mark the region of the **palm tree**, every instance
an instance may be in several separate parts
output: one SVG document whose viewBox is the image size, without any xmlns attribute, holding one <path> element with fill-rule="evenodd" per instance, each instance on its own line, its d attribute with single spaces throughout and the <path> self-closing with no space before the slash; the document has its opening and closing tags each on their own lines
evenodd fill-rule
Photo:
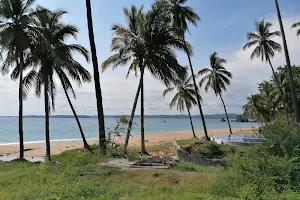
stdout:
<svg viewBox="0 0 300 200">
<path fill-rule="evenodd" d="M 96 97 L 97 105 L 98 120 L 99 132 L 99 141 L 100 151 L 105 154 L 106 152 L 106 140 L 105 129 L 104 114 L 102 98 L 102 94 L 100 82 L 100 77 L 99 73 L 98 64 L 97 54 L 94 36 L 93 23 L 91 6 L 91 2 L 90 0 L 86 0 L 87 17 L 87 21 L 89 33 L 89 37 L 92 56 L 93 69 L 94 73 L 93 72 L 94 80 Z"/>
<path fill-rule="evenodd" d="M 188 23 L 192 23 L 195 26 L 197 26 L 197 21 L 201 20 L 200 19 L 198 15 L 192 8 L 188 6 L 184 6 L 184 4 L 188 1 L 186 0 L 166 0 L 166 2 L 165 3 L 169 5 L 169 10 L 171 14 L 173 20 L 172 21 L 175 31 L 176 34 L 180 37 L 186 42 L 185 37 L 185 33 L 189 31 L 188 27 Z M 194 86 L 197 94 L 196 97 L 201 117 L 206 140 L 209 140 L 208 134 L 203 112 L 201 104 L 199 91 L 197 85 L 193 67 L 191 59 L 192 54 L 188 51 L 186 51 L 187 56 L 189 61 L 189 64 L 193 81 Z M 158 1 L 158 4 L 163 3 L 163 2 Z M 164 4 L 160 4 L 164 6 L 166 5 Z"/>
<path fill-rule="evenodd" d="M 76 37 L 78 32 L 77 28 L 71 25 L 62 23 L 61 20 L 62 16 L 68 12 L 62 10 L 58 10 L 52 12 L 44 8 L 38 7 L 34 17 L 34 25 L 39 31 L 36 41 L 32 46 L 32 62 L 36 65 L 24 78 L 24 87 L 29 88 L 34 85 L 37 97 L 40 97 L 43 92 L 45 105 L 45 118 L 46 152 L 46 159 L 51 162 L 50 141 L 49 118 L 51 110 L 50 106 L 52 106 L 52 110 L 55 111 L 55 100 L 56 90 L 55 75 L 59 78 L 73 112 L 76 118 L 75 110 L 72 105 L 67 92 L 69 90 L 74 93 L 72 85 L 68 77 L 69 77 L 79 84 L 83 82 L 90 81 L 90 77 L 89 72 L 82 67 L 81 64 L 74 60 L 72 53 L 77 52 L 84 56 L 87 60 L 89 59 L 88 52 L 85 48 L 77 44 L 66 44 L 64 40 L 70 36 Z"/>
<path fill-rule="evenodd" d="M 183 69 L 178 63 L 176 59 L 175 49 L 185 49 L 186 47 L 185 43 L 180 39 L 174 36 L 174 31 L 164 13 L 160 12 L 157 10 L 152 10 L 147 13 L 142 13 L 143 8 L 137 9 L 134 5 L 129 9 L 124 9 L 125 16 L 127 24 L 125 26 L 117 24 L 113 26 L 112 31 L 113 30 L 115 36 L 112 41 L 111 50 L 117 53 L 107 59 L 102 65 L 103 71 L 110 66 L 114 68 L 121 65 L 125 65 L 131 61 L 130 69 L 139 70 L 140 72 L 140 77 L 139 88 L 136 96 L 131 118 L 133 121 L 133 116 L 140 91 L 141 95 L 141 153 L 147 153 L 145 146 L 144 129 L 144 84 L 143 80 L 145 69 L 148 69 L 153 76 L 168 85 L 171 80 L 174 80 Z M 131 127 L 129 127 L 125 147 L 125 152 L 127 147 Z"/>
<path fill-rule="evenodd" d="M 175 91 L 176 93 L 172 100 L 170 104 L 170 108 L 172 108 L 177 105 L 177 109 L 181 112 L 185 111 L 185 109 L 187 109 L 189 116 L 191 126 L 193 133 L 193 137 L 196 138 L 196 135 L 194 129 L 192 118 L 190 112 L 190 110 L 192 106 L 197 104 L 196 95 L 196 93 L 194 89 L 194 85 L 191 83 L 192 79 L 191 75 L 189 78 L 189 76 L 187 72 L 183 73 L 173 82 L 172 86 L 168 87 L 163 93 L 164 98 L 168 93 Z"/>
<path fill-rule="evenodd" d="M 251 32 L 247 34 L 247 37 L 249 41 L 248 43 L 244 45 L 243 49 L 245 50 L 252 47 L 252 46 L 256 46 L 251 55 L 251 59 L 253 59 L 256 57 L 261 57 L 261 62 L 265 61 L 269 63 L 272 70 L 273 75 L 276 81 L 278 88 L 280 88 L 280 94 L 284 102 L 283 104 L 285 111 L 287 121 L 289 121 L 288 112 L 286 108 L 286 102 L 283 94 L 281 85 L 280 84 L 270 59 L 275 56 L 275 51 L 281 52 L 281 45 L 276 42 L 270 39 L 275 36 L 280 36 L 280 32 L 279 31 L 271 32 L 270 29 L 271 25 L 272 27 L 272 23 L 268 22 L 267 22 L 263 19 L 255 22 L 256 33 Z"/>
<path fill-rule="evenodd" d="M 125 49 L 127 41 L 125 37 L 121 39 L 123 40 L 122 41 L 118 41 L 117 37 L 112 40 L 112 52 L 113 51 L 117 51 L 120 53 L 118 53 L 104 61 L 102 65 L 102 72 L 104 72 L 110 65 L 114 69 L 119 66 L 128 63 L 130 58 L 134 58 L 131 63 L 129 67 L 129 69 L 126 78 L 128 78 L 131 71 L 135 70 L 137 76 L 137 71 L 139 67 L 138 64 L 138 60 L 134 54 L 130 55 L 130 52 L 126 53 L 129 55 L 123 56 L 125 55 L 121 52 L 125 52 L 121 49 Z M 139 32 L 138 34 L 139 25 L 142 15 L 144 15 L 143 10 L 143 6 L 138 9 L 133 5 L 130 9 L 124 7 L 124 11 L 125 17 L 128 23 L 128 31 L 132 33 L 134 35 L 138 36 Z M 140 79 L 139 83 L 131 113 L 130 119 L 128 125 L 127 133 L 125 139 L 124 150 L 125 154 L 127 151 L 130 135 L 132 128 L 135 112 L 140 92 L 141 88 L 141 81 Z M 124 46 L 120 47 L 118 47 L 118 42 L 123 43 Z M 116 46 L 116 50 L 113 47 Z"/>
<path fill-rule="evenodd" d="M 268 123 L 270 118 L 269 113 L 269 111 L 267 110 L 262 102 L 262 98 L 260 94 L 256 94 L 254 95 L 249 96 L 251 97 L 247 97 L 247 104 L 246 104 L 243 106 L 244 112 L 245 115 L 252 118 L 259 120 L 262 124 L 262 122 Z"/>
<path fill-rule="evenodd" d="M 1 52 L 6 54 L 7 56 L 1 68 L 2 73 L 4 74 L 8 73 L 10 67 L 14 67 L 14 71 L 17 72 L 15 77 L 11 77 L 15 80 L 19 77 L 19 133 L 20 159 L 24 159 L 24 150 L 23 127 L 23 99 L 24 95 L 22 78 L 23 80 L 24 62 L 24 55 L 29 46 L 31 39 L 29 32 L 32 30 L 30 26 L 31 18 L 32 13 L 31 8 L 35 0 L 0 0 L 0 48 Z"/>
<path fill-rule="evenodd" d="M 292 99 L 293 105 L 295 112 L 295 119 L 298 124 L 300 121 L 300 111 L 298 107 L 295 85 L 293 77 L 291 64 L 290 61 L 288 49 L 286 40 L 285 33 L 282 20 L 278 2 L 278 0 L 275 0 L 275 4 L 279 22 L 281 34 L 283 42 L 284 51 L 287 65 L 286 64 L 286 68 L 288 73 L 289 80 L 289 84 L 291 92 Z"/>
<path fill-rule="evenodd" d="M 300 22 L 296 22 L 298 23 L 294 23 L 292 26 L 292 28 L 295 28 L 300 27 L 300 23 Z M 297 30 L 297 36 L 299 36 L 300 34 L 300 28 Z"/>
<path fill-rule="evenodd" d="M 278 112 L 280 104 L 279 105 L 279 101 L 276 97 L 278 96 L 276 95 L 281 93 L 277 93 L 277 87 L 276 88 L 272 82 L 263 81 L 265 82 L 260 83 L 258 88 L 261 96 L 261 98 L 264 104 L 270 112 L 270 116 L 272 116 L 275 121 L 279 121 L 277 119 L 276 113 Z M 279 94 L 279 99 L 281 96 Z M 276 92 L 274 92 L 275 90 Z"/>
<path fill-rule="evenodd" d="M 222 96 L 222 92 L 227 90 L 226 89 L 226 85 L 230 85 L 230 79 L 232 78 L 232 74 L 228 71 L 226 69 L 223 65 L 226 63 L 226 60 L 218 56 L 217 52 L 214 52 L 214 53 L 210 55 L 210 62 L 211 68 L 205 68 L 199 71 L 198 74 L 202 76 L 206 75 L 200 80 L 199 85 L 201 88 L 204 83 L 205 85 L 205 89 L 207 93 L 208 89 L 212 89 L 215 93 L 216 96 L 220 96 L 225 112 L 230 132 L 232 135 L 232 131 L 226 107 Z"/>
</svg>

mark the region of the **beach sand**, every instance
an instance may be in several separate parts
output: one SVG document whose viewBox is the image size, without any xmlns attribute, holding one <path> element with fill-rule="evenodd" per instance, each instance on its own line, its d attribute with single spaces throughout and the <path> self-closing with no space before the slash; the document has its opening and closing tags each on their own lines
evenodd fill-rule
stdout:
<svg viewBox="0 0 300 200">
<path fill-rule="evenodd" d="M 181 139 L 188 139 L 192 138 L 192 131 L 182 131 L 178 132 L 171 132 L 152 134 L 145 134 L 146 145 L 156 145 L 165 142 Z M 65 141 L 56 141 L 51 143 L 51 154 L 54 155 L 59 154 L 64 151 L 74 149 L 83 148 L 82 140 L 67 140 Z M 25 157 L 43 157 L 45 154 L 45 143 L 32 143 L 28 144 L 25 144 Z M 0 156 L 6 156 L 19 157 L 19 144 L 12 144 L 10 145 L 0 145 Z M 209 136 L 222 135 L 229 134 L 228 129 L 220 129 L 216 130 L 208 130 Z M 130 146 L 135 146 L 140 145 L 140 136 L 134 136 L 130 138 Z M 242 133 L 253 133 L 253 129 L 233 129 L 233 134 Z M 98 143 L 98 140 L 92 139 L 94 140 L 87 140 L 90 145 Z M 201 131 L 196 131 L 196 136 L 204 136 L 203 130 Z M 125 143 L 124 142 L 123 138 L 117 138 L 116 141 L 121 143 Z"/>
</svg>

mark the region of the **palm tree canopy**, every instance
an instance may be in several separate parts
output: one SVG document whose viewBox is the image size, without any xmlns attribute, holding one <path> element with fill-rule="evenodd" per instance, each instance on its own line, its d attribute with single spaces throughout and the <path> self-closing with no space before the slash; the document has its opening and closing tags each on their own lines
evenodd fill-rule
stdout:
<svg viewBox="0 0 300 200">
<path fill-rule="evenodd" d="M 171 12 L 173 26 L 179 36 L 182 37 L 184 36 L 185 32 L 189 32 L 188 25 L 189 22 L 195 26 L 197 26 L 197 22 L 200 21 L 200 18 L 196 12 L 191 7 L 183 5 L 188 2 L 186 1 L 188 0 L 158 0 L 157 3 L 158 5 L 165 6 L 169 7 L 169 11 Z"/>
<path fill-rule="evenodd" d="M 262 98 L 260 94 L 256 94 L 254 95 L 249 96 L 251 97 L 247 97 L 247 104 L 246 104 L 243 106 L 244 114 L 249 117 L 262 121 L 268 122 L 270 119 L 270 115 L 269 117 L 270 112 L 269 111 L 265 106 L 261 100 L 262 100 Z"/>
<path fill-rule="evenodd" d="M 272 23 L 268 22 L 267 22 L 263 19 L 255 22 L 255 26 L 256 32 L 251 32 L 247 34 L 248 43 L 244 45 L 243 49 L 245 50 L 254 46 L 255 48 L 252 53 L 251 55 L 251 59 L 253 59 L 256 57 L 261 57 L 261 60 L 266 62 L 275 55 L 275 51 L 281 52 L 282 49 L 280 44 L 279 44 L 271 39 L 272 37 L 279 36 L 281 35 L 279 31 L 271 32 L 270 29 L 272 27 Z"/>
<path fill-rule="evenodd" d="M 211 68 L 205 68 L 199 71 L 198 74 L 199 75 L 203 76 L 201 79 L 199 83 L 200 87 L 202 87 L 204 83 L 205 85 L 205 91 L 207 91 L 211 89 L 215 92 L 216 96 L 222 93 L 222 91 L 226 91 L 226 86 L 231 84 L 230 83 L 230 78 L 231 80 L 232 76 L 231 72 L 227 71 L 225 67 L 223 66 L 226 62 L 226 60 L 218 56 L 217 52 L 214 52 L 214 53 L 210 55 L 210 62 Z"/>
<path fill-rule="evenodd" d="M 0 3 L 0 54 L 6 54 L 6 57 L 4 61 L 1 66 L 1 71 L 3 74 L 7 74 L 11 67 L 19 67 L 17 62 L 16 64 L 17 56 L 19 54 L 27 49 L 32 40 L 32 31 L 35 31 L 31 26 L 32 16 L 33 12 L 31 8 L 34 2 L 33 0 L 1 0 Z"/>
<path fill-rule="evenodd" d="M 61 20 L 66 11 L 62 10 L 51 11 L 41 7 L 38 7 L 34 17 L 34 25 L 39 31 L 40 35 L 37 39 L 35 44 L 32 45 L 33 56 L 32 61 L 39 68 L 35 67 L 24 79 L 24 85 L 29 88 L 34 84 L 37 97 L 41 96 L 42 87 L 46 87 L 51 100 L 48 105 L 52 105 L 53 111 L 55 107 L 54 100 L 56 92 L 56 84 L 54 79 L 54 75 L 57 75 L 61 82 L 63 87 L 73 92 L 75 98 L 75 94 L 72 85 L 68 77 L 80 85 L 84 82 L 91 81 L 90 73 L 78 62 L 73 57 L 73 53 L 76 52 L 84 56 L 87 61 L 89 61 L 89 54 L 87 49 L 77 44 L 65 44 L 65 39 L 71 36 L 76 37 L 78 33 L 78 29 L 71 25 L 62 23 Z"/>
<path fill-rule="evenodd" d="M 177 79 L 172 82 L 172 86 L 168 87 L 163 93 L 164 98 L 168 93 L 172 93 L 175 89 L 175 95 L 172 100 L 170 104 L 170 108 L 172 108 L 177 105 L 177 111 L 178 109 L 181 113 L 182 112 L 187 108 L 191 108 L 192 106 L 197 104 L 196 97 L 196 93 L 194 89 L 194 86 L 192 82 L 192 77 L 188 75 L 187 71 L 179 75 Z"/>
<path fill-rule="evenodd" d="M 300 23 L 300 22 L 296 22 L 298 23 L 294 23 L 292 26 L 292 28 L 295 28 L 300 27 Z M 300 34 L 300 28 L 297 30 L 297 36 L 299 36 Z"/>
<path fill-rule="evenodd" d="M 109 67 L 115 68 L 121 65 L 130 65 L 129 70 L 137 71 L 141 66 L 146 67 L 154 77 L 165 82 L 166 84 L 175 79 L 177 75 L 183 68 L 178 63 L 176 57 L 175 50 L 184 50 L 188 49 L 189 53 L 193 53 L 189 44 L 187 49 L 183 40 L 173 35 L 174 30 L 165 14 L 156 9 L 154 9 L 146 13 L 143 12 L 143 8 L 137 9 L 134 5 L 129 9 L 124 9 L 124 10 L 127 25 L 125 26 L 119 24 L 113 25 L 112 29 L 115 36 L 112 41 L 111 50 L 117 52 L 102 63 L 102 70 L 105 70 Z"/>
<path fill-rule="evenodd" d="M 0 3 L 0 42 L 1 46 L 9 50 L 13 47 L 17 48 L 21 48 L 23 50 L 27 48 L 30 42 L 28 32 L 30 28 L 29 23 L 30 25 L 32 12 L 31 7 L 35 1 L 33 0 L 1 0 Z"/>
</svg>

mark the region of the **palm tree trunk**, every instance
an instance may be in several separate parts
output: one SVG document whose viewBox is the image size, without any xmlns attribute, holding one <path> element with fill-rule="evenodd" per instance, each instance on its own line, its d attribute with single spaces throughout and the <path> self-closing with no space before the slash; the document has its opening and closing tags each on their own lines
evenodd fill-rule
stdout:
<svg viewBox="0 0 300 200">
<path fill-rule="evenodd" d="M 231 125 L 229 119 L 226 107 L 223 99 L 221 94 L 219 94 L 220 97 L 223 105 L 227 120 L 230 132 L 230 135 L 234 134 L 232 132 L 232 130 Z"/>
<path fill-rule="evenodd" d="M 147 150 L 146 152 L 145 141 L 144 124 L 144 77 L 143 79 L 144 75 L 144 66 L 141 66 L 141 84 L 140 82 L 141 86 L 141 117 L 140 115 L 141 119 L 141 154 L 148 154 Z"/>
<path fill-rule="evenodd" d="M 19 65 L 20 69 L 19 86 L 19 151 L 20 159 L 23 160 L 24 158 L 24 142 L 23 125 L 23 75 L 24 61 L 23 52 L 21 52 L 20 55 L 20 61 Z"/>
<path fill-rule="evenodd" d="M 78 127 L 80 131 L 81 136 L 83 141 L 84 147 L 85 148 L 91 152 L 92 152 L 91 149 L 86 140 L 83 130 L 78 117 L 74 108 L 70 99 L 67 91 L 65 87 L 63 86 L 64 91 L 67 98 L 69 104 L 74 116 L 77 123 Z"/>
<path fill-rule="evenodd" d="M 131 114 L 130 120 L 128 126 L 128 128 L 125 140 L 124 148 L 123 150 L 125 154 L 127 151 L 130 135 L 131 131 L 134 118 L 134 116 L 138 100 L 141 88 L 142 81 L 142 77 L 141 75 L 139 85 L 137 91 L 134 102 Z"/>
<path fill-rule="evenodd" d="M 286 103 L 283 92 L 282 88 L 280 84 L 277 76 L 275 72 L 271 62 L 269 58 L 268 57 L 268 61 L 271 67 L 272 71 L 274 77 L 276 82 L 279 89 L 280 95 L 282 99 L 283 103 L 284 110 L 287 120 L 288 124 L 289 122 L 289 118 L 287 109 L 286 104 Z"/>
<path fill-rule="evenodd" d="M 50 136 L 49 119 L 49 114 L 50 110 L 49 103 L 48 86 L 48 82 L 46 79 L 44 87 L 44 93 L 45 109 L 45 128 L 46 144 L 46 160 L 50 161 L 51 163 L 51 159 L 50 142 Z"/>
<path fill-rule="evenodd" d="M 208 142 L 210 139 L 208 135 L 207 129 L 205 121 L 203 112 L 200 100 L 200 96 L 196 81 L 193 68 L 190 55 L 187 53 L 188 58 L 191 72 L 193 79 L 193 83 L 195 88 L 197 101 L 200 113 L 200 114 L 202 121 L 205 137 Z M 183 35 L 183 39 L 186 44 L 186 42 L 184 36 Z"/>
<path fill-rule="evenodd" d="M 102 99 L 102 93 L 100 83 L 100 79 L 98 65 L 97 54 L 95 42 L 94 38 L 94 34 L 92 17 L 91 2 L 90 0 L 86 0 L 87 15 L 87 19 L 89 34 L 90 45 L 92 54 L 93 69 L 94 71 L 93 75 L 94 75 L 95 88 L 97 104 L 98 121 L 99 135 L 99 140 L 100 152 L 104 154 L 106 153 L 106 141 L 105 128 L 104 115 Z"/>
<path fill-rule="evenodd" d="M 186 106 L 189 116 L 191 126 L 193 133 L 193 137 L 196 138 L 196 134 L 195 133 L 192 119 L 189 108 L 187 107 L 189 106 Z"/>
<path fill-rule="evenodd" d="M 298 103 L 296 95 L 295 86 L 292 71 L 289 55 L 287 44 L 286 40 L 285 33 L 282 20 L 278 2 L 278 0 L 275 0 L 275 2 L 278 18 L 279 23 L 282 37 L 284 49 L 284 51 L 286 59 L 286 64 L 287 62 L 286 68 L 288 73 L 290 90 L 291 90 L 291 94 L 293 103 L 293 105 L 295 112 L 295 118 L 297 123 L 299 123 L 300 121 L 300 111 L 298 107 Z"/>
</svg>

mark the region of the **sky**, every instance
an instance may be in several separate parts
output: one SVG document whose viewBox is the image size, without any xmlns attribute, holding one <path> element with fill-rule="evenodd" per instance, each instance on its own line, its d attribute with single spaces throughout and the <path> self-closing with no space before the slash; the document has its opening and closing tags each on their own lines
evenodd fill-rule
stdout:
<svg viewBox="0 0 300 200">
<path fill-rule="evenodd" d="M 246 102 L 246 97 L 257 92 L 257 84 L 264 80 L 269 80 L 272 71 L 267 63 L 261 63 L 260 59 L 250 60 L 251 49 L 243 52 L 242 47 L 247 41 L 246 36 L 247 32 L 254 31 L 254 21 L 263 18 L 273 23 L 272 30 L 279 30 L 274 0 L 189 0 L 187 5 L 191 6 L 197 12 L 201 19 L 197 27 L 190 26 L 190 34 L 185 37 L 192 45 L 194 49 L 193 63 L 195 72 L 209 65 L 209 55 L 217 50 L 219 55 L 227 60 L 226 69 L 234 74 L 231 84 L 223 95 L 229 113 L 242 113 L 242 107 Z M 95 36 L 99 65 L 112 54 L 109 47 L 113 36 L 111 30 L 112 24 L 120 23 L 124 25 L 123 7 L 129 7 L 133 4 L 137 6 L 144 5 L 145 10 L 149 9 L 154 0 L 92 0 L 92 5 Z M 138 78 L 132 75 L 126 80 L 127 66 L 113 70 L 110 69 L 100 74 L 104 109 L 105 115 L 130 114 L 138 84 Z M 50 9 L 65 9 L 69 13 L 63 18 L 63 22 L 72 24 L 79 28 L 80 32 L 76 41 L 72 39 L 68 39 L 68 43 L 78 43 L 89 49 L 88 31 L 86 21 L 85 0 L 37 0 L 37 4 Z M 279 0 L 292 64 L 300 64 L 300 36 L 296 37 L 296 30 L 290 28 L 293 23 L 300 21 L 300 0 Z M 145 78 L 145 114 L 149 115 L 170 114 L 181 114 L 175 109 L 169 109 L 172 94 L 163 99 L 162 93 L 165 87 L 162 83 L 155 79 L 147 72 Z M 10 80 L 9 76 L 0 76 L 0 116 L 18 115 L 18 83 Z M 93 115 L 97 114 L 94 90 L 94 83 L 78 86 L 74 85 L 76 96 L 73 102 L 78 114 L 87 115 Z M 224 112 L 221 100 L 211 92 L 200 91 L 203 99 L 203 108 L 204 114 L 215 114 Z M 44 105 L 43 99 L 36 98 L 33 90 L 24 104 L 24 115 L 43 115 Z M 56 109 L 52 114 L 72 114 L 59 82 L 57 82 Z M 285 64 L 284 53 L 277 53 L 272 62 L 277 67 Z M 87 69 L 92 72 L 92 64 L 85 62 L 82 57 L 75 55 L 76 59 Z M 178 52 L 178 59 L 181 65 L 185 66 L 189 63 L 185 54 Z M 199 114 L 199 109 L 193 108 L 191 114 Z M 279 36 L 275 41 L 282 43 Z M 137 114 L 140 109 L 138 104 Z"/>
</svg>

